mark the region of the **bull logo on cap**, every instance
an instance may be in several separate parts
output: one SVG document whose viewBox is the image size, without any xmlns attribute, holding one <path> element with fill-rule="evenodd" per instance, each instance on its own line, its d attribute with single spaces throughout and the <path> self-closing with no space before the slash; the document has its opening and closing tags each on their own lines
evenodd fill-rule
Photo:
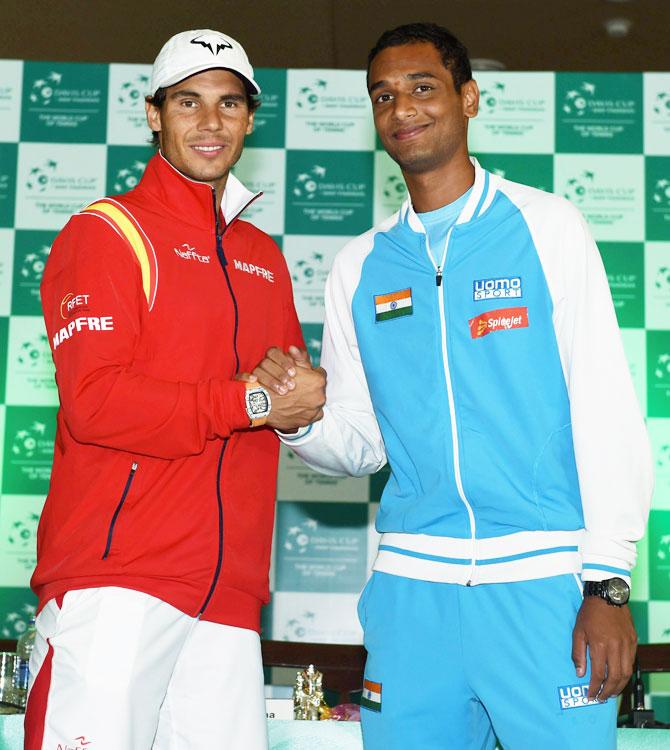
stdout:
<svg viewBox="0 0 670 750">
<path fill-rule="evenodd" d="M 200 45 L 210 50 L 210 51 L 214 56 L 218 55 L 219 51 L 223 49 L 233 49 L 231 44 L 220 36 L 206 35 L 200 35 L 191 40 L 191 44 L 195 44 Z M 216 49 L 214 49 L 214 45 L 216 45 Z"/>
</svg>

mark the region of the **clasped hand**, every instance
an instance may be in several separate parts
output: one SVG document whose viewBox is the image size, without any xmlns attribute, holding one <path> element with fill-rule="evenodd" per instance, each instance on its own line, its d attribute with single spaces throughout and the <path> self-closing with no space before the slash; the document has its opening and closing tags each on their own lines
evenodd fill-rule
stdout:
<svg viewBox="0 0 670 750">
<path fill-rule="evenodd" d="M 313 368 L 308 353 L 292 345 L 286 354 L 276 346 L 268 350 L 265 357 L 251 373 L 241 373 L 237 378 L 247 382 L 257 382 L 271 392 L 272 406 L 266 424 L 282 432 L 290 433 L 321 419 L 325 402 L 326 373 L 323 368 Z"/>
</svg>

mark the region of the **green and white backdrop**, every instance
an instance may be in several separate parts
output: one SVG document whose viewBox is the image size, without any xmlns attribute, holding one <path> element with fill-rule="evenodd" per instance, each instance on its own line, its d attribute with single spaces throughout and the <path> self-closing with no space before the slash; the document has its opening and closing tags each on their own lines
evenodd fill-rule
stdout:
<svg viewBox="0 0 670 750">
<path fill-rule="evenodd" d="M 506 177 L 569 197 L 586 215 L 604 259 L 631 370 L 653 443 L 656 485 L 648 533 L 639 547 L 632 606 L 642 642 L 670 642 L 670 74 L 544 73 L 480 73 L 481 110 L 471 129 L 471 147 L 484 166 Z M 0 516 L 0 638 L 20 635 L 36 603 L 27 586 L 35 561 L 35 531 L 49 483 L 58 400 L 51 357 L 40 311 L 39 285 L 52 240 L 74 210 L 103 195 L 133 188 L 152 153 L 142 107 L 150 66 L 0 61 Z M 362 71 L 260 69 L 257 77 L 264 92 L 254 132 L 235 171 L 251 189 L 265 191 L 247 217 L 278 240 L 291 270 L 298 313 L 313 357 L 318 361 L 323 321 L 323 284 L 334 256 L 347 240 L 395 211 L 406 193 L 397 166 L 385 155 L 375 137 Z M 308 641 L 361 642 L 354 606 L 374 558 L 377 539 L 372 523 L 386 474 L 362 480 L 327 478 L 308 470 L 288 451 L 282 452 L 271 586 L 274 599 L 263 615 L 266 637 Z M 670 681 L 652 679 L 655 705 L 670 720 Z"/>
</svg>

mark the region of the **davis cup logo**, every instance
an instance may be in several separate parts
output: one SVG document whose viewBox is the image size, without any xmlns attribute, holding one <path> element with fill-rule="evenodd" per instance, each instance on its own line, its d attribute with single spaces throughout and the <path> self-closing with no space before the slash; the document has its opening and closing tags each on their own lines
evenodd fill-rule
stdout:
<svg viewBox="0 0 670 750">
<path fill-rule="evenodd" d="M 23 367 L 33 369 L 37 367 L 41 364 L 46 364 L 50 357 L 48 341 L 46 334 L 41 334 L 36 341 L 32 340 L 24 341 L 20 349 L 17 359 L 18 364 Z"/>
<path fill-rule="evenodd" d="M 595 94 L 596 89 L 595 84 L 587 82 L 583 82 L 579 88 L 566 92 L 562 109 L 564 113 L 574 115 L 578 117 L 583 117 L 590 101 Z"/>
<path fill-rule="evenodd" d="M 662 535 L 659 539 L 656 555 L 657 559 L 663 562 L 670 560 L 670 535 Z"/>
<path fill-rule="evenodd" d="M 50 247 L 43 244 L 40 248 L 33 252 L 28 253 L 25 257 L 19 272 L 22 279 L 35 283 L 39 283 L 42 279 L 43 274 L 46 262 L 50 252 Z"/>
<path fill-rule="evenodd" d="M 654 190 L 652 196 L 654 203 L 662 207 L 670 207 L 670 179 L 666 178 L 662 178 L 657 180 L 654 186 Z"/>
<path fill-rule="evenodd" d="M 288 529 L 285 541 L 283 546 L 285 550 L 302 555 L 306 553 L 308 549 L 311 535 L 317 530 L 318 524 L 316 520 L 312 519 L 308 519 L 299 524 Z"/>
<path fill-rule="evenodd" d="M 56 161 L 52 160 L 46 160 L 42 166 L 36 166 L 31 169 L 27 180 L 25 184 L 27 189 L 34 192 L 43 193 L 46 189 L 49 183 L 51 177 L 56 171 L 58 165 Z"/>
<path fill-rule="evenodd" d="M 62 79 L 62 74 L 52 71 L 46 78 L 34 80 L 29 97 L 31 103 L 46 106 L 50 104 L 54 94 L 54 87 L 60 83 Z"/>
<path fill-rule="evenodd" d="M 670 444 L 664 444 L 659 450 L 656 459 L 656 465 L 658 469 L 664 471 L 670 468 Z"/>
<path fill-rule="evenodd" d="M 305 286 L 311 286 L 318 277 L 323 275 L 324 271 L 323 267 L 324 257 L 322 253 L 314 252 L 308 259 L 304 258 L 297 261 L 294 265 L 294 269 L 292 272 L 292 280 L 297 284 Z"/>
<path fill-rule="evenodd" d="M 400 206 L 407 193 L 405 182 L 400 175 L 389 175 L 386 179 L 383 188 L 383 195 L 386 200 L 396 208 Z"/>
<path fill-rule="evenodd" d="M 670 382 L 670 353 L 663 353 L 658 356 L 654 371 L 655 378 L 659 380 L 663 383 Z"/>
<path fill-rule="evenodd" d="M 20 611 L 12 611 L 7 613 L 0 628 L 0 632 L 4 638 L 9 638 L 16 639 L 27 630 L 28 624 L 30 620 L 35 614 L 35 606 L 27 603 L 22 606 Z"/>
<path fill-rule="evenodd" d="M 657 291 L 664 293 L 670 293 L 670 267 L 662 266 L 657 271 L 654 282 L 654 286 Z"/>
<path fill-rule="evenodd" d="M 297 640 L 305 640 L 309 630 L 313 628 L 313 624 L 315 619 L 315 613 L 310 611 L 306 611 L 299 617 L 293 618 L 289 620 L 283 630 L 282 640 L 288 641 Z"/>
<path fill-rule="evenodd" d="M 313 367 L 318 367 L 320 363 L 321 350 L 322 346 L 322 342 L 320 339 L 313 337 L 308 337 L 306 340 L 306 344 L 312 363 Z"/>
<path fill-rule="evenodd" d="M 114 191 L 118 193 L 129 191 L 136 187 L 140 180 L 146 167 L 147 163 L 137 160 L 130 166 L 119 169 L 116 175 L 114 185 Z"/>
<path fill-rule="evenodd" d="M 26 515 L 24 520 L 18 520 L 12 523 L 10 527 L 10 531 L 7 540 L 8 544 L 15 550 L 19 549 L 24 550 L 34 546 L 39 519 L 39 515 L 35 513 L 31 513 Z"/>
<path fill-rule="evenodd" d="M 653 106 L 653 112 L 658 116 L 670 119 L 670 92 L 665 91 L 661 91 L 656 94 Z"/>
<path fill-rule="evenodd" d="M 124 107 L 137 108 L 140 103 L 144 104 L 144 96 L 149 88 L 149 76 L 141 74 L 132 79 L 121 84 L 117 98 L 117 102 Z"/>
<path fill-rule="evenodd" d="M 384 196 L 388 199 L 401 199 L 406 193 L 406 186 L 403 179 L 397 175 L 390 175 L 386 180 L 383 191 Z"/>
<path fill-rule="evenodd" d="M 579 177 L 573 177 L 568 180 L 564 189 L 563 196 L 576 205 L 580 205 L 585 201 L 588 189 L 593 184 L 596 174 L 592 171 L 584 170 Z"/>
<path fill-rule="evenodd" d="M 15 458 L 24 459 L 30 459 L 34 457 L 40 446 L 40 442 L 43 442 L 46 430 L 46 424 L 36 421 L 29 427 L 31 428 L 18 430 L 14 437 L 11 449 L 11 453 Z"/>
<path fill-rule="evenodd" d="M 483 114 L 493 114 L 497 107 L 500 95 L 502 95 L 505 91 L 505 84 L 501 82 L 495 82 L 491 90 L 482 90 L 480 96 L 480 111 L 483 111 Z"/>
<path fill-rule="evenodd" d="M 327 82 L 321 79 L 317 79 L 312 86 L 305 86 L 301 87 L 295 104 L 298 109 L 305 111 L 314 111 L 319 101 L 319 97 L 327 88 Z"/>
<path fill-rule="evenodd" d="M 315 165 L 307 172 L 300 173 L 296 178 L 293 189 L 293 194 L 298 198 L 303 198 L 307 200 L 313 200 L 317 193 L 318 187 L 318 179 L 325 177 L 327 171 L 325 167 L 319 165 Z"/>
</svg>

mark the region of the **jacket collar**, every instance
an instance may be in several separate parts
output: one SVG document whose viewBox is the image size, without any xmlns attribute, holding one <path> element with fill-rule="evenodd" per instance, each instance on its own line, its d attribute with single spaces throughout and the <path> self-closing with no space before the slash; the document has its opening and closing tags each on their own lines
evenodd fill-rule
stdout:
<svg viewBox="0 0 670 750">
<path fill-rule="evenodd" d="M 475 169 L 475 179 L 470 196 L 455 223 L 460 224 L 471 222 L 482 216 L 492 203 L 499 182 L 499 178 L 482 168 L 476 158 L 469 157 Z M 399 217 L 401 222 L 408 224 L 413 231 L 424 234 L 425 230 L 423 224 L 417 215 L 408 196 L 401 207 Z"/>
<path fill-rule="evenodd" d="M 180 221 L 203 228 L 213 228 L 215 224 L 214 204 L 214 190 L 210 185 L 187 177 L 174 167 L 159 151 L 150 159 L 137 190 L 150 192 L 154 198 L 170 215 L 178 217 Z M 249 204 L 263 194 L 250 192 L 231 172 L 228 177 L 221 203 L 221 211 L 227 227 L 246 209 Z"/>
</svg>

